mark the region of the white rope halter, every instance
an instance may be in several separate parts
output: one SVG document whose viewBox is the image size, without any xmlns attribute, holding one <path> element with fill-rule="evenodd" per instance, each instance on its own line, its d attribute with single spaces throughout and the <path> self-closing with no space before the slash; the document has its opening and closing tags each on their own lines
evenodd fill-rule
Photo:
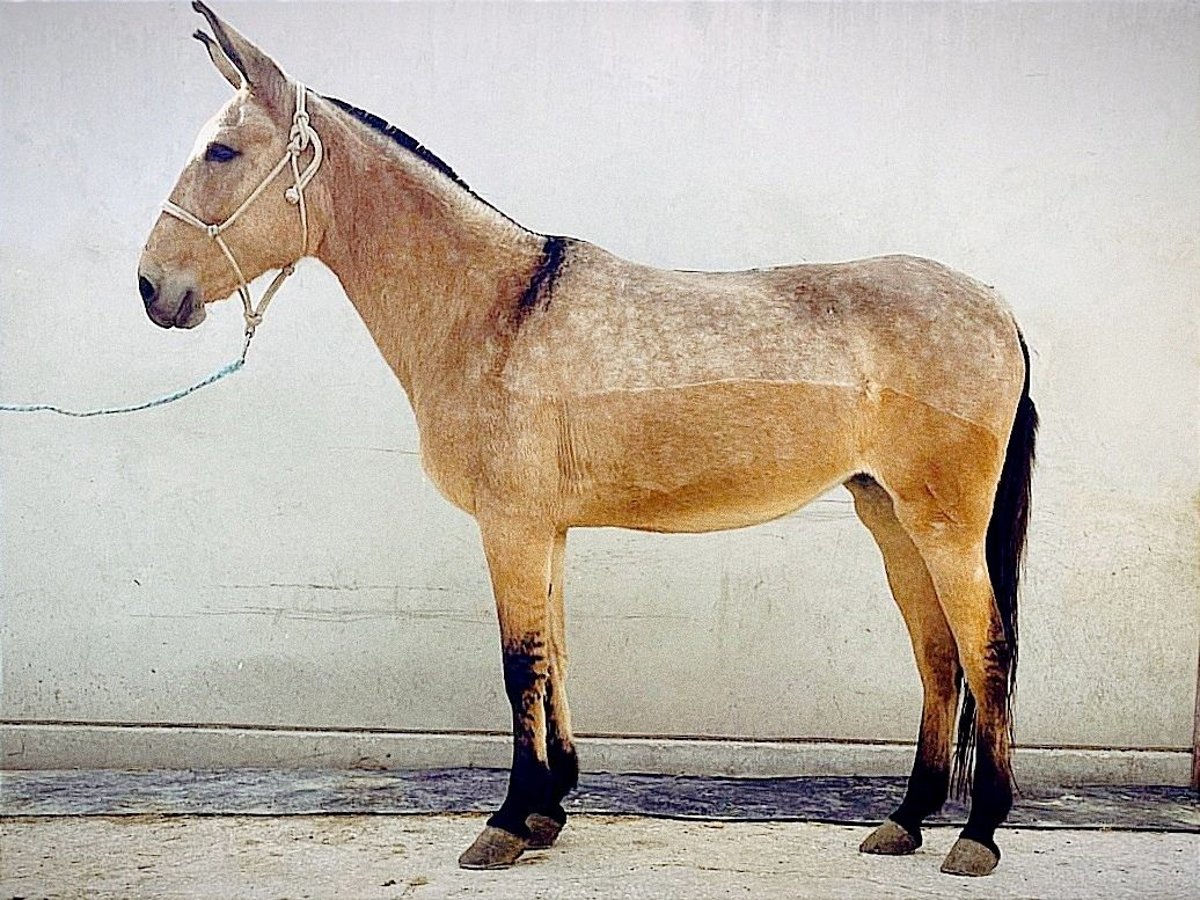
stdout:
<svg viewBox="0 0 1200 900">
<path fill-rule="evenodd" d="M 312 127 L 306 108 L 307 87 L 294 81 L 296 97 L 294 113 L 286 153 L 252 193 L 220 224 L 210 224 L 169 200 L 162 205 L 165 212 L 204 231 L 217 243 L 239 280 L 238 292 L 243 302 L 245 323 L 245 343 L 243 349 L 243 359 L 255 330 L 262 320 L 269 303 L 285 279 L 294 272 L 295 262 L 288 264 L 280 270 L 264 293 L 257 307 L 253 304 L 248 285 L 242 270 L 222 235 L 285 168 L 290 166 L 294 183 L 283 193 L 287 201 L 298 206 L 302 232 L 301 250 L 296 262 L 308 253 L 308 221 L 304 190 L 314 176 L 323 159 L 323 146 L 318 134 Z M 299 158 L 311 146 L 313 153 L 312 159 L 302 172 L 299 166 Z"/>
</svg>

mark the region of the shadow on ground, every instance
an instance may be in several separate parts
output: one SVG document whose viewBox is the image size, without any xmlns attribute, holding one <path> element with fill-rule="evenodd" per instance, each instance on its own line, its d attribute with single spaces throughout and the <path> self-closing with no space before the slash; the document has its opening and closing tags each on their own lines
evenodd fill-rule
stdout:
<svg viewBox="0 0 1200 900">
<path fill-rule="evenodd" d="M 461 768 L 419 771 L 289 771 L 246 769 L 214 771 L 169 770 L 140 772 L 99 770 L 0 772 L 0 816 L 117 815 L 153 814 L 186 815 L 436 814 L 486 812 L 499 806 L 508 775 L 502 770 Z M 567 806 L 569 812 L 725 821 L 805 821 L 853 825 L 877 823 L 899 804 L 906 779 L 886 777 L 721 778 L 711 777 L 585 774 Z M 1200 799 L 1189 788 L 1165 786 L 1129 787 L 1085 786 L 1053 791 L 1027 791 L 1019 797 L 1006 825 L 1014 827 L 1200 832 Z M 957 824 L 965 820 L 966 806 L 953 801 L 930 824 Z"/>
</svg>

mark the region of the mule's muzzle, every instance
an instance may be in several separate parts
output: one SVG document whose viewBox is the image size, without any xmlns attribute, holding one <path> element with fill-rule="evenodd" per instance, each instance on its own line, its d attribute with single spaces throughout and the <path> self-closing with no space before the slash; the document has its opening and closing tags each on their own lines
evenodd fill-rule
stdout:
<svg viewBox="0 0 1200 900">
<path fill-rule="evenodd" d="M 138 289 L 148 317 L 155 324 L 163 328 L 192 328 L 200 324 L 206 315 L 201 293 L 195 279 L 186 275 L 170 276 L 157 271 L 153 266 L 143 265 L 138 272 Z"/>
</svg>

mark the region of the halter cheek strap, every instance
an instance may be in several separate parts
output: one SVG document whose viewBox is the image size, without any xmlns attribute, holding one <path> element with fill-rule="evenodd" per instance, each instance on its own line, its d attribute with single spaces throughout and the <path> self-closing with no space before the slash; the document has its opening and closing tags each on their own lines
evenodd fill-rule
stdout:
<svg viewBox="0 0 1200 900">
<path fill-rule="evenodd" d="M 229 263 L 239 282 L 238 292 L 243 302 L 245 323 L 245 344 L 243 348 L 243 359 L 255 330 L 262 320 L 269 303 L 286 278 L 294 272 L 295 263 L 308 253 L 308 221 L 304 190 L 316 173 L 323 159 L 323 145 L 317 132 L 312 128 L 306 107 L 307 87 L 295 81 L 295 108 L 286 153 L 268 174 L 242 203 L 220 224 L 210 224 L 169 200 L 163 204 L 163 211 L 206 232 L 217 244 Z M 294 183 L 283 194 L 288 202 L 298 206 L 302 235 L 300 253 L 295 262 L 287 264 L 277 274 L 262 296 L 257 306 L 253 304 L 246 277 L 222 235 L 286 168 L 290 168 Z M 301 155 L 311 147 L 313 154 L 307 166 L 301 171 L 299 162 Z"/>
</svg>

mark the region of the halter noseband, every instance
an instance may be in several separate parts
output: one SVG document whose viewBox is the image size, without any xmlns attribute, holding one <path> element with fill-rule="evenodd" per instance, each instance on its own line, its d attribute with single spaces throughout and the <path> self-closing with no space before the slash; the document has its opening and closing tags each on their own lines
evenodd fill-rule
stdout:
<svg viewBox="0 0 1200 900">
<path fill-rule="evenodd" d="M 296 96 L 294 113 L 286 153 L 263 180 L 239 206 L 221 224 L 210 224 L 169 200 L 163 204 L 163 211 L 206 232 L 219 246 L 239 280 L 238 292 L 242 300 L 246 325 L 243 358 L 256 328 L 261 323 L 268 304 L 285 279 L 294 272 L 295 261 L 282 268 L 265 291 L 257 307 L 253 304 L 246 278 L 222 235 L 285 168 L 290 166 L 294 183 L 283 193 L 287 201 L 298 206 L 302 232 L 301 252 L 296 262 L 308 253 L 308 221 L 304 190 L 314 176 L 323 159 L 323 146 L 318 134 L 312 127 L 306 107 L 307 88 L 299 82 L 294 82 Z M 313 153 L 312 159 L 302 172 L 299 166 L 299 157 L 311 146 Z"/>
</svg>

